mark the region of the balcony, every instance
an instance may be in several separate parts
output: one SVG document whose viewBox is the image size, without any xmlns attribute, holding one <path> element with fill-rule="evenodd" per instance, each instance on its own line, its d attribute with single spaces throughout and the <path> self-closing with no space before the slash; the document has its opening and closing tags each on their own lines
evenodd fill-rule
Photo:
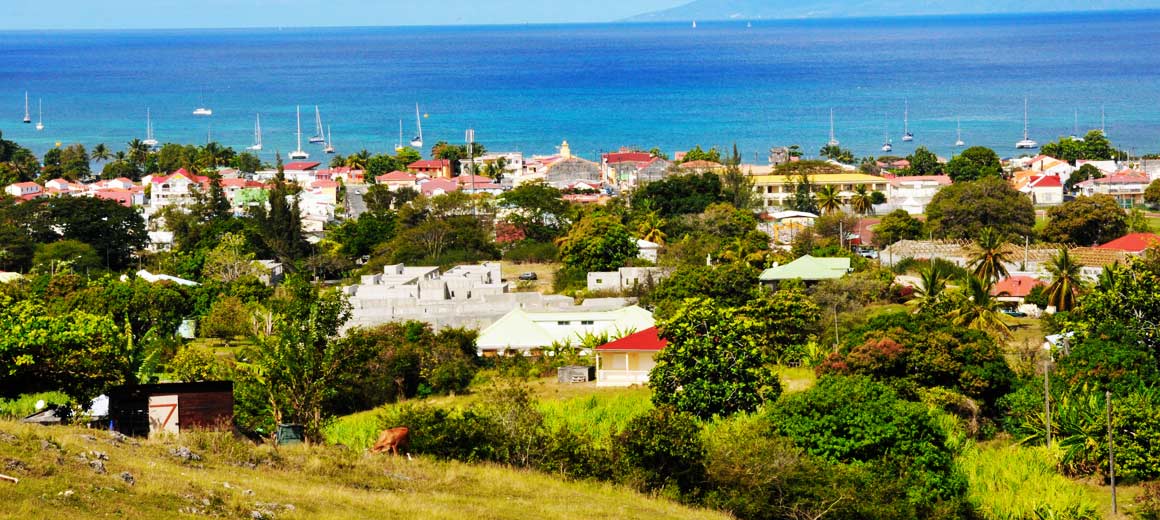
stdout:
<svg viewBox="0 0 1160 520">
<path fill-rule="evenodd" d="M 650 371 L 644 370 L 597 370 L 597 387 L 626 387 L 634 385 L 647 385 Z"/>
</svg>

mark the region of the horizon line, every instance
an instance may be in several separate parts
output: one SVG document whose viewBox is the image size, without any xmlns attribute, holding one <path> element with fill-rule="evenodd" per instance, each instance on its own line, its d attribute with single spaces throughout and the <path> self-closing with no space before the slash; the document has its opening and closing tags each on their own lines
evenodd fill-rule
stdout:
<svg viewBox="0 0 1160 520">
<path fill-rule="evenodd" d="M 124 27 L 0 28 L 0 33 L 71 32 L 140 32 L 163 31 L 226 31 L 259 29 L 266 30 L 343 29 L 497 28 L 506 27 L 549 27 L 615 25 L 684 25 L 688 20 L 641 20 L 636 18 L 650 13 L 630 17 L 604 21 L 550 21 L 515 23 L 458 23 L 436 24 L 424 23 L 384 25 L 346 25 L 342 24 L 304 25 L 251 25 L 184 27 L 180 26 L 164 27 Z M 1139 13 L 1160 13 L 1160 7 L 1141 9 L 1105 9 L 1013 12 L 963 12 L 957 13 L 867 16 L 844 16 L 761 18 L 720 18 L 698 19 L 694 21 L 710 24 L 775 23 L 843 21 L 869 21 L 964 18 L 1001 18 L 1048 15 L 1067 15 Z"/>
</svg>

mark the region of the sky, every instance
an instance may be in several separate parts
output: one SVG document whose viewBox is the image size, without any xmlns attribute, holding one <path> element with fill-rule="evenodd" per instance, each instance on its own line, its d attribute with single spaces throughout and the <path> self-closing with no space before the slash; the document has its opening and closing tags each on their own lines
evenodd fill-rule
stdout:
<svg viewBox="0 0 1160 520">
<path fill-rule="evenodd" d="M 345 26 L 441 25 L 604 22 L 683 4 L 688 0 L 315 0 L 50 0 L 0 0 L 4 12 L 0 19 L 0 30 L 39 29 L 108 29 Z"/>
</svg>

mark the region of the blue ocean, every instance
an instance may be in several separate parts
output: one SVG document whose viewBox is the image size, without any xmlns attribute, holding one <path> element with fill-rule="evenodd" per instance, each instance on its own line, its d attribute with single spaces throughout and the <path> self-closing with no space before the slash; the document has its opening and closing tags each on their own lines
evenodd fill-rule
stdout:
<svg viewBox="0 0 1160 520">
<path fill-rule="evenodd" d="M 748 162 L 773 146 L 797 144 L 813 155 L 828 138 L 832 108 L 837 139 L 860 155 L 877 154 L 884 140 L 893 140 L 898 155 L 924 145 L 943 155 L 952 155 L 959 127 L 967 145 L 986 145 L 1009 157 L 1024 131 L 1024 99 L 1028 99 L 1030 136 L 1042 143 L 1073 133 L 1103 126 L 1113 142 L 1138 154 L 1160 151 L 1160 12 L 759 22 L 680 24 L 69 32 L 0 32 L 0 132 L 41 152 L 58 143 L 107 144 L 119 150 L 132 138 L 145 138 L 147 107 L 160 142 L 202 143 L 209 139 L 240 149 L 252 144 L 255 115 L 261 113 L 266 160 L 295 148 L 295 106 L 302 105 L 304 136 L 313 134 L 315 105 L 319 106 L 339 153 L 392 151 L 403 121 L 405 142 L 416 133 L 415 104 L 420 105 L 426 148 L 438 141 L 462 142 L 467 127 L 491 150 L 551 154 L 564 139 L 585 158 L 626 145 L 677 151 L 695 146 L 739 147 Z M 22 123 L 25 91 L 30 92 L 33 120 L 42 99 L 44 132 Z M 914 143 L 901 143 L 906 103 Z M 213 109 L 213 117 L 194 117 L 191 112 L 202 105 Z M 321 145 L 303 145 L 316 158 L 322 158 Z"/>
</svg>

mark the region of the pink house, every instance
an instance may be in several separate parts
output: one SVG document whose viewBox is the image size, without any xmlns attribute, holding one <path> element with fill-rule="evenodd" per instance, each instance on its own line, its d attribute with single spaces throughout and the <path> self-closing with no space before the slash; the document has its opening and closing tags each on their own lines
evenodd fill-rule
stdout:
<svg viewBox="0 0 1160 520">
<path fill-rule="evenodd" d="M 459 184 L 452 180 L 448 179 L 431 179 L 420 184 L 421 193 L 426 196 L 435 196 L 456 191 L 460 188 Z"/>
<path fill-rule="evenodd" d="M 377 176 L 375 178 L 376 183 L 387 186 L 390 191 L 396 191 L 402 188 L 415 188 L 418 180 L 417 176 L 406 172 L 398 171 L 394 171 L 389 173 Z"/>
</svg>

